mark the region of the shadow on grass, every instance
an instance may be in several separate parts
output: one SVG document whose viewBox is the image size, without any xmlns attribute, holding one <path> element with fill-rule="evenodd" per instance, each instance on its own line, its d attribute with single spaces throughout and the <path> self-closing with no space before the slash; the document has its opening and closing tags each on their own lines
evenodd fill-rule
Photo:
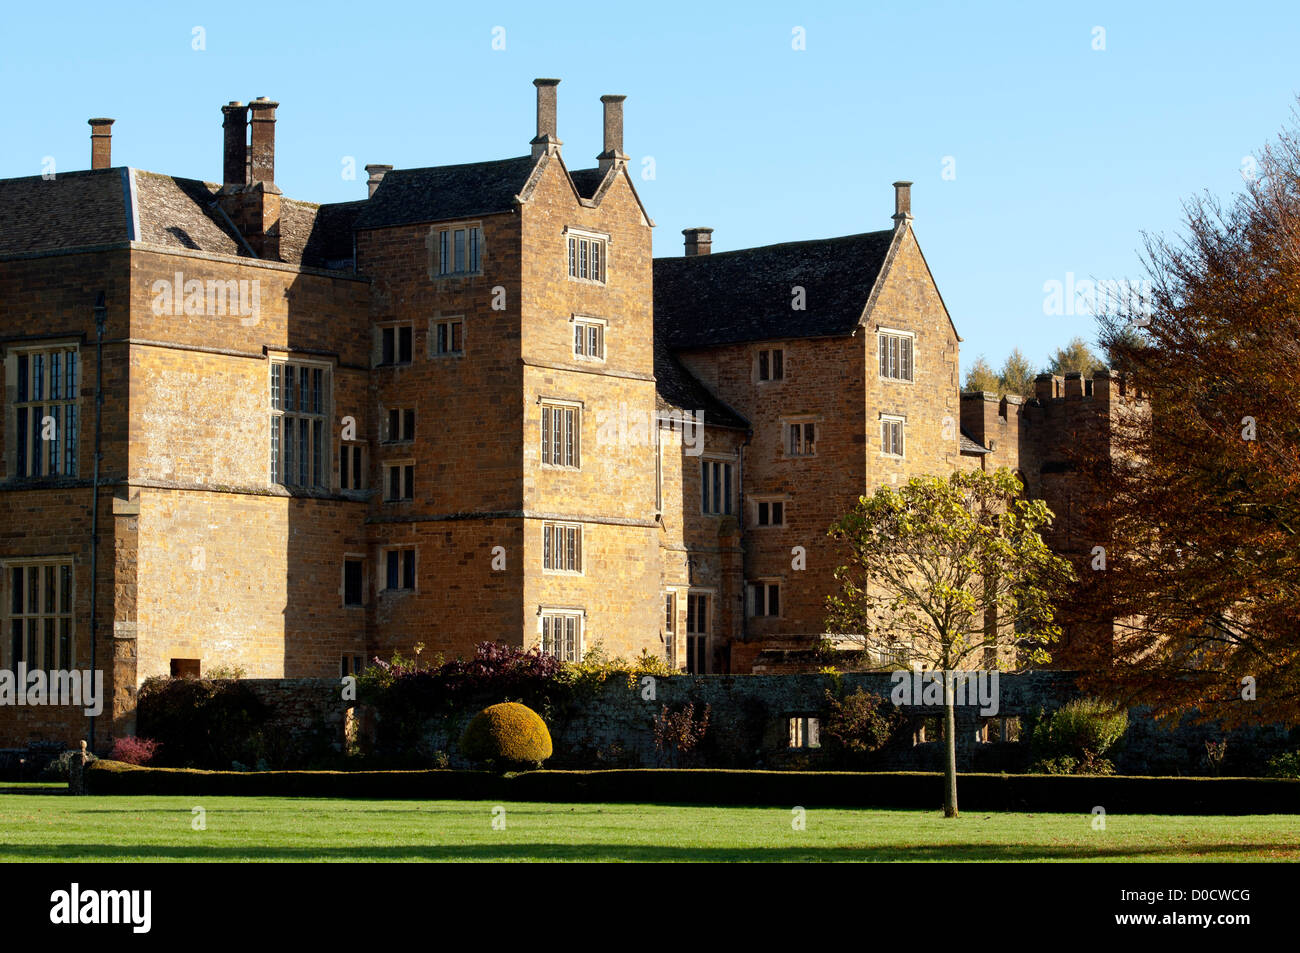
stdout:
<svg viewBox="0 0 1300 953">
<path fill-rule="evenodd" d="M 1093 849 L 1076 846 L 970 845 L 957 846 L 923 845 L 904 847 L 704 847 L 538 843 L 508 843 L 504 844 L 307 847 L 42 844 L 3 846 L 0 853 L 6 860 L 49 862 L 63 860 L 118 861 L 125 857 L 142 860 L 231 862 L 251 858 L 261 861 L 487 861 L 544 860 L 668 862 L 744 861 L 749 862 L 878 862 L 955 861 L 990 862 L 1081 861 L 1119 861 L 1146 858 L 1173 860 L 1218 860 L 1224 855 L 1242 855 L 1253 860 L 1267 860 L 1269 852 L 1281 852 L 1274 859 L 1295 859 L 1299 851 L 1296 844 L 1229 843 L 1198 846 L 1159 845 Z"/>
</svg>

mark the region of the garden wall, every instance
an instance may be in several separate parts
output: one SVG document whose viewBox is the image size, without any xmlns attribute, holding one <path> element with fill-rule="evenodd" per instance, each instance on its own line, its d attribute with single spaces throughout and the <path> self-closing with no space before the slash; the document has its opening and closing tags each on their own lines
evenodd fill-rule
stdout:
<svg viewBox="0 0 1300 953">
<path fill-rule="evenodd" d="M 889 674 L 853 673 L 840 675 L 670 676 L 630 684 L 625 676 L 613 675 L 587 699 L 549 717 L 556 753 L 549 766 L 573 768 L 683 766 L 822 769 L 831 767 L 825 749 L 790 746 L 790 718 L 825 717 L 828 689 L 845 696 L 860 688 L 888 699 L 893 685 Z M 1225 733 L 1210 725 L 1192 725 L 1188 719 L 1171 731 L 1134 708 L 1126 737 L 1110 756 L 1121 774 L 1206 774 L 1205 741 L 1228 739 L 1227 758 L 1221 769 L 1223 774 L 1259 774 L 1268 758 L 1297 745 L 1285 726 L 1272 726 Z M 1053 671 L 1000 676 L 997 716 L 982 716 L 976 704 L 957 707 L 958 766 L 961 771 L 1023 771 L 1028 765 L 1028 729 L 1041 710 L 1051 712 L 1076 695 L 1073 674 Z M 342 699 L 337 679 L 249 680 L 245 683 L 272 712 L 269 729 L 285 752 L 319 751 L 325 745 L 341 754 L 349 720 L 356 717 L 362 751 L 374 734 L 375 713 Z M 934 740 L 939 707 L 903 706 L 906 720 L 889 745 L 874 757 L 870 767 L 889 770 L 933 770 L 939 767 L 940 744 Z M 708 705 L 711 724 L 697 752 L 688 757 L 669 758 L 655 750 L 654 723 L 656 713 L 694 703 L 698 715 Z M 458 753 L 459 734 L 477 706 L 447 718 L 427 722 L 416 760 L 429 765 L 467 766 Z M 309 760 L 299 756 L 270 767 L 298 766 Z M 929 730 L 922 739 L 921 728 L 929 718 Z M 502 699 L 483 698 L 483 705 Z"/>
</svg>

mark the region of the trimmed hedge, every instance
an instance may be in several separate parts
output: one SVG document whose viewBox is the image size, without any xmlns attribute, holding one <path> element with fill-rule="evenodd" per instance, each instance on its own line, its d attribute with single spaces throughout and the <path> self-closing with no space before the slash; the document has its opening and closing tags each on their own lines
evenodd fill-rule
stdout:
<svg viewBox="0 0 1300 953">
<path fill-rule="evenodd" d="M 138 767 L 100 760 L 86 770 L 87 787 L 92 794 L 115 795 L 291 796 L 447 800 L 701 804 L 716 806 L 831 806 L 937 810 L 942 802 L 942 776 L 934 773 L 791 772 L 699 769 L 643 769 L 596 771 L 536 771 L 513 775 L 447 770 L 367 772 L 298 771 L 232 772 Z M 1089 814 L 1094 806 L 1103 806 L 1107 813 L 1182 815 L 1300 814 L 1300 781 L 1282 779 L 960 774 L 959 805 L 966 811 L 1018 811 Z"/>
<path fill-rule="evenodd" d="M 461 753 L 471 761 L 512 768 L 537 768 L 553 754 L 552 740 L 544 720 L 533 710 L 519 703 L 507 702 L 489 706 L 474 716 L 463 734 L 461 741 Z"/>
</svg>

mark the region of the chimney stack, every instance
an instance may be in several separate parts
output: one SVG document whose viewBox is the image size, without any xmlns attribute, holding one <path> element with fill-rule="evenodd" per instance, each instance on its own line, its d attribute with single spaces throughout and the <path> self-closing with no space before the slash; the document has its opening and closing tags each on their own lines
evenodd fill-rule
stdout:
<svg viewBox="0 0 1300 953">
<path fill-rule="evenodd" d="M 912 181 L 897 181 L 893 183 L 895 189 L 896 210 L 892 218 L 898 227 L 904 222 L 910 222 L 913 217 L 911 213 L 911 191 Z"/>
<path fill-rule="evenodd" d="M 248 122 L 247 118 L 248 107 L 237 101 L 232 101 L 227 105 L 222 107 L 224 136 L 223 163 L 223 186 L 228 188 L 246 185 L 248 176 L 247 161 Z"/>
<path fill-rule="evenodd" d="M 275 142 L 275 111 L 279 104 L 264 97 L 260 97 L 248 104 L 252 114 L 251 121 L 249 184 L 265 183 L 269 186 L 274 186 Z"/>
<path fill-rule="evenodd" d="M 387 173 L 393 170 L 394 166 L 387 164 L 366 164 L 365 169 L 368 174 L 368 197 L 372 197 Z"/>
<path fill-rule="evenodd" d="M 538 157 L 543 154 L 558 155 L 561 142 L 557 136 L 557 87 L 560 79 L 539 78 L 534 80 L 534 84 L 537 89 L 537 135 L 531 142 L 533 158 Z"/>
<path fill-rule="evenodd" d="M 683 228 L 683 234 L 685 238 L 685 257 L 691 257 L 711 254 L 711 236 L 714 229 L 709 227 Z"/>
<path fill-rule="evenodd" d="M 111 127 L 115 120 L 108 118 L 93 118 L 88 120 L 88 124 L 92 127 L 91 139 L 92 151 L 91 159 L 92 163 L 92 171 L 111 168 Z"/>
<path fill-rule="evenodd" d="M 604 145 L 602 153 L 597 157 L 600 170 L 604 174 L 612 166 L 626 164 L 628 157 L 623 151 L 623 105 L 626 95 L 601 95 L 601 101 L 604 105 L 603 118 L 603 131 Z"/>
<path fill-rule="evenodd" d="M 223 185 L 218 195 L 221 206 L 257 257 L 273 261 L 280 260 L 281 193 L 274 181 L 274 138 L 276 102 L 260 97 L 246 105 L 234 101 L 223 107 L 224 125 Z"/>
</svg>

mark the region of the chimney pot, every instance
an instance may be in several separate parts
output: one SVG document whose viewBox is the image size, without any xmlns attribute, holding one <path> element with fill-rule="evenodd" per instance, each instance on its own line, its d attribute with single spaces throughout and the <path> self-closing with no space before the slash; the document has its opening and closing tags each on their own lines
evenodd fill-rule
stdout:
<svg viewBox="0 0 1300 953">
<path fill-rule="evenodd" d="M 93 118 L 88 120 L 88 124 L 92 127 L 91 139 L 92 151 L 92 171 L 111 168 L 111 128 L 115 120 L 108 118 Z"/>
<path fill-rule="evenodd" d="M 893 183 L 895 191 L 896 210 L 892 218 L 897 226 L 906 221 L 911 221 L 913 217 L 911 211 L 911 187 L 913 183 L 909 181 L 897 181 Z"/>
<path fill-rule="evenodd" d="M 626 95 L 601 95 L 601 101 L 604 105 L 603 118 L 603 152 L 597 157 L 600 171 L 605 172 L 613 165 L 626 163 L 629 157 L 623 153 L 623 105 Z"/>
<path fill-rule="evenodd" d="M 531 142 L 533 156 L 537 157 L 543 154 L 558 155 L 561 143 L 557 136 L 557 87 L 561 80 L 550 78 L 538 78 L 533 81 L 537 91 L 537 135 Z"/>
<path fill-rule="evenodd" d="M 692 257 L 711 254 L 711 237 L 714 229 L 710 227 L 695 227 L 682 230 L 685 237 L 685 257 Z"/>
<path fill-rule="evenodd" d="M 368 197 L 373 196 L 379 185 L 387 173 L 393 170 L 394 166 L 389 164 L 366 164 L 365 169 L 368 174 Z"/>
</svg>

